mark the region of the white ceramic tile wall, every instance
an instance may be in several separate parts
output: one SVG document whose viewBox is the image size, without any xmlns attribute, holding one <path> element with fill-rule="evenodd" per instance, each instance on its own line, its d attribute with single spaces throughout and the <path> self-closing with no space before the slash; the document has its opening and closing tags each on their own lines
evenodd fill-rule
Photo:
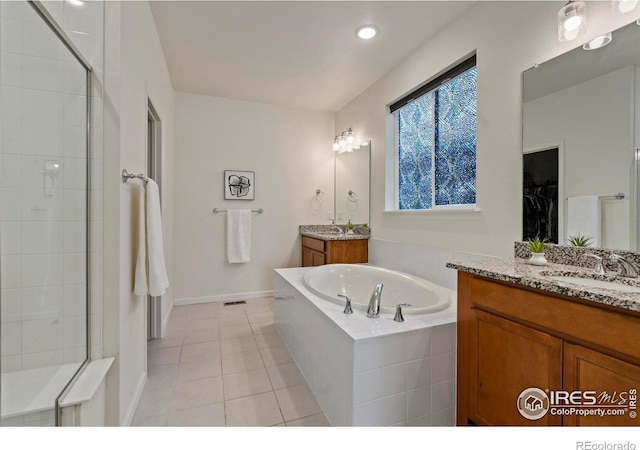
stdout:
<svg viewBox="0 0 640 450">
<path fill-rule="evenodd" d="M 337 426 L 448 425 L 455 425 L 452 410 L 454 403 L 455 323 L 372 338 L 354 340 L 342 331 L 280 274 L 276 273 L 274 277 L 274 323 L 286 344 L 331 424 Z"/>
<path fill-rule="evenodd" d="M 82 274 L 85 269 L 86 170 L 85 73 L 61 43 L 51 37 L 51 32 L 25 1 L 0 2 L 0 87 L 2 95 L 0 133 L 0 201 L 2 206 L 0 228 L 2 266 L 1 287 L 2 372 L 24 370 L 57 364 L 76 362 L 84 359 L 85 297 L 86 287 Z M 91 354 L 94 359 L 101 358 L 102 287 L 101 283 L 102 255 L 101 227 L 102 211 L 102 133 L 103 1 L 94 1 L 76 5 L 70 2 L 52 1 L 43 3 L 95 69 L 92 75 L 91 172 L 90 248 L 91 256 Z M 54 179 L 43 176 L 42 171 L 49 160 L 62 165 Z M 15 419 L 21 423 L 50 423 L 48 417 Z"/>
</svg>

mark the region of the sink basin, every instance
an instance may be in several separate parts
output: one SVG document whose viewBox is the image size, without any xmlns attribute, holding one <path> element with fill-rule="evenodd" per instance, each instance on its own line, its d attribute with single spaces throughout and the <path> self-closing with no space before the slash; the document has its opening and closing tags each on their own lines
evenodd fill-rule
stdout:
<svg viewBox="0 0 640 450">
<path fill-rule="evenodd" d="M 614 290 L 622 292 L 635 293 L 640 293 L 640 287 L 625 284 L 615 281 L 580 277 L 573 275 L 551 275 L 547 277 L 556 281 L 574 284 L 581 286 Z"/>
</svg>

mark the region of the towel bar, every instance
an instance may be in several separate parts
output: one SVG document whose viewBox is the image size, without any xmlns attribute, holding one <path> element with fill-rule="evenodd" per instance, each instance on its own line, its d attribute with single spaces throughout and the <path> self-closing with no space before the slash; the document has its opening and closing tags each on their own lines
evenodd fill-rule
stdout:
<svg viewBox="0 0 640 450">
<path fill-rule="evenodd" d="M 215 208 L 211 211 L 215 214 L 223 213 L 229 211 L 227 210 L 217 208 Z M 260 208 L 256 210 L 250 210 L 259 214 L 263 214 L 264 210 L 261 208 Z"/>
<path fill-rule="evenodd" d="M 125 183 L 130 179 L 138 179 L 142 180 L 146 182 L 148 181 L 148 178 L 142 174 L 136 174 L 138 175 L 128 173 L 127 169 L 123 169 L 122 172 L 122 182 Z"/>
</svg>

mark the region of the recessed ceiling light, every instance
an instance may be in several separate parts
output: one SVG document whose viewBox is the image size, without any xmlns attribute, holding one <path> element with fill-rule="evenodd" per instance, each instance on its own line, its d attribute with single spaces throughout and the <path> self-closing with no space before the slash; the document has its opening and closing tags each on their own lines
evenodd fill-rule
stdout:
<svg viewBox="0 0 640 450">
<path fill-rule="evenodd" d="M 372 25 L 366 25 L 361 27 L 356 30 L 356 35 L 361 39 L 366 40 L 370 39 L 374 37 L 378 34 L 378 28 Z"/>
<path fill-rule="evenodd" d="M 82 6 L 84 5 L 84 1 L 80 0 L 68 0 L 68 2 L 75 6 Z"/>
</svg>

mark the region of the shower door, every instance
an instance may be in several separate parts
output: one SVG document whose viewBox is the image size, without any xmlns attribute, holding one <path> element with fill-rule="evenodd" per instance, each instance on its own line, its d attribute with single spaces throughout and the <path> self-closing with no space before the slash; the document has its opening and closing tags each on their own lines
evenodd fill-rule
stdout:
<svg viewBox="0 0 640 450">
<path fill-rule="evenodd" d="M 0 7 L 0 104 L 1 108 L 0 139 L 0 399 L 1 426 L 54 425 L 58 423 L 57 402 L 69 388 L 88 359 L 88 171 L 90 91 L 90 68 L 39 2 L 1 2 Z"/>
</svg>

